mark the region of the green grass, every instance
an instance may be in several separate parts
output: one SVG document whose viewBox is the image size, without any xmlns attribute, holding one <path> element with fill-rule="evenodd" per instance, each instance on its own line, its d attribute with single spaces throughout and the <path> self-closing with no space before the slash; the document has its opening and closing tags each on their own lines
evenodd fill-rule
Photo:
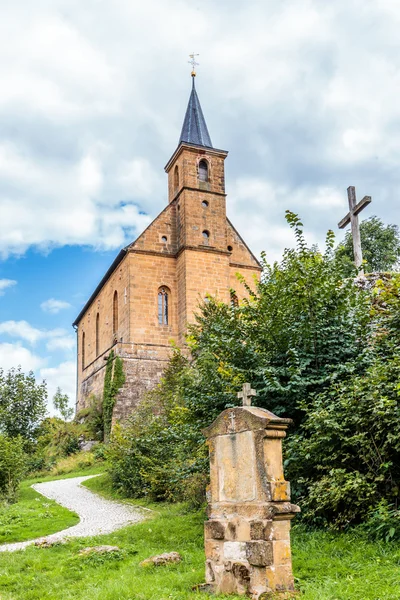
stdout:
<svg viewBox="0 0 400 600">
<path fill-rule="evenodd" d="M 74 525 L 79 521 L 78 516 L 74 513 L 38 493 L 30 487 L 30 482 L 23 482 L 20 491 L 19 500 L 16 504 L 0 506 L 0 544 L 10 542 L 24 541 L 51 534 Z"/>
<path fill-rule="evenodd" d="M 192 586 L 204 580 L 203 523 L 204 515 L 200 513 L 188 513 L 181 505 L 156 505 L 157 512 L 153 512 L 148 520 L 106 536 L 77 540 L 47 549 L 31 547 L 17 554 L 0 554 L 0 592 L 2 600 L 61 600 L 83 599 L 91 600 L 200 600 L 209 596 L 192 592 Z M 294 571 L 297 585 L 302 592 L 301 600 L 400 600 L 400 544 L 374 544 L 354 534 L 335 535 L 321 531 L 309 532 L 300 527 L 293 527 L 293 543 Z M 183 563 L 157 568 L 140 568 L 139 562 L 151 555 L 166 551 L 179 551 L 183 557 Z M 115 556 L 83 558 L 78 555 L 79 549 L 97 544 L 111 544 L 120 546 L 121 552 Z M 87 487 L 114 498 L 119 497 L 111 489 L 107 475 L 87 481 Z M 239 599 L 231 595 L 230 600 Z"/>
</svg>

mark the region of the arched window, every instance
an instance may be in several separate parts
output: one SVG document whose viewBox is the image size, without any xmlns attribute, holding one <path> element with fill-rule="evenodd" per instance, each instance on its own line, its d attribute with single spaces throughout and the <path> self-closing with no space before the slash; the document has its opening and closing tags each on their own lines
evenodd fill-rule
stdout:
<svg viewBox="0 0 400 600">
<path fill-rule="evenodd" d="M 178 166 L 175 166 L 174 175 L 174 187 L 176 191 L 179 187 L 179 171 Z"/>
<path fill-rule="evenodd" d="M 118 331 L 118 292 L 116 291 L 114 292 L 113 301 L 113 334 L 116 335 Z"/>
<path fill-rule="evenodd" d="M 169 312 L 168 309 L 169 296 L 168 289 L 164 287 L 161 287 L 158 293 L 158 321 L 160 325 L 168 325 Z"/>
<path fill-rule="evenodd" d="M 199 163 L 198 172 L 199 170 L 199 180 L 205 182 L 209 181 L 208 180 L 208 164 L 206 160 L 201 160 Z"/>
<path fill-rule="evenodd" d="M 81 354 L 82 366 L 82 370 L 86 369 L 85 368 L 85 332 L 83 332 L 82 335 L 82 341 Z"/>
<path fill-rule="evenodd" d="M 100 340 L 99 332 L 100 318 L 99 313 L 97 313 L 96 318 L 96 342 L 95 346 L 96 350 L 96 358 L 99 354 Z"/>
<path fill-rule="evenodd" d="M 238 307 L 239 305 L 239 301 L 237 296 L 235 292 L 231 291 L 230 295 L 231 305 L 233 307 Z"/>
</svg>

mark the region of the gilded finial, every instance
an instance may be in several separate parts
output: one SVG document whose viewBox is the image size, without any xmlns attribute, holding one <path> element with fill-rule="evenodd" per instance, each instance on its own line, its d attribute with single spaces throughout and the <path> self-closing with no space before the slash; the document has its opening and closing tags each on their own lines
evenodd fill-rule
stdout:
<svg viewBox="0 0 400 600">
<path fill-rule="evenodd" d="M 191 60 L 187 62 L 192 65 L 192 69 L 191 76 L 194 77 L 196 76 L 196 72 L 195 68 L 200 64 L 196 62 L 195 57 L 200 55 L 193 52 L 193 53 L 189 55 L 189 56 Z"/>
</svg>

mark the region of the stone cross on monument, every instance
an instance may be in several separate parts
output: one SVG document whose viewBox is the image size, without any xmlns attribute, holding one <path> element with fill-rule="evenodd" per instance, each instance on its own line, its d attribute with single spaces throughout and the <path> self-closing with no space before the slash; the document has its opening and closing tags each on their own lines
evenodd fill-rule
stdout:
<svg viewBox="0 0 400 600">
<path fill-rule="evenodd" d="M 366 196 L 358 203 L 356 203 L 356 195 L 354 186 L 349 186 L 347 189 L 349 208 L 349 213 L 338 223 L 338 227 L 341 229 L 345 228 L 351 222 L 351 226 L 354 254 L 354 259 L 356 267 L 363 273 L 361 268 L 362 264 L 362 250 L 358 214 L 372 201 L 370 196 Z"/>
<path fill-rule="evenodd" d="M 243 386 L 242 391 L 241 391 L 237 393 L 238 398 L 243 400 L 242 401 L 243 406 L 251 406 L 251 398 L 256 396 L 257 392 L 253 389 L 251 387 L 250 383 L 244 383 Z"/>
</svg>

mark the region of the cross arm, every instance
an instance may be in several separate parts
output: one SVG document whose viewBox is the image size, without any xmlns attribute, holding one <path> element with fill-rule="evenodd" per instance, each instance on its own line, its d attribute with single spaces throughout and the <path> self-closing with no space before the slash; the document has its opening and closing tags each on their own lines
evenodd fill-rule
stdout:
<svg viewBox="0 0 400 600">
<path fill-rule="evenodd" d="M 371 203 L 372 200 L 370 196 L 365 196 L 354 208 L 352 212 L 354 216 L 358 215 L 367 205 Z M 338 224 L 338 228 L 342 229 L 348 225 L 350 223 L 351 219 L 351 213 L 349 212 Z"/>
</svg>

